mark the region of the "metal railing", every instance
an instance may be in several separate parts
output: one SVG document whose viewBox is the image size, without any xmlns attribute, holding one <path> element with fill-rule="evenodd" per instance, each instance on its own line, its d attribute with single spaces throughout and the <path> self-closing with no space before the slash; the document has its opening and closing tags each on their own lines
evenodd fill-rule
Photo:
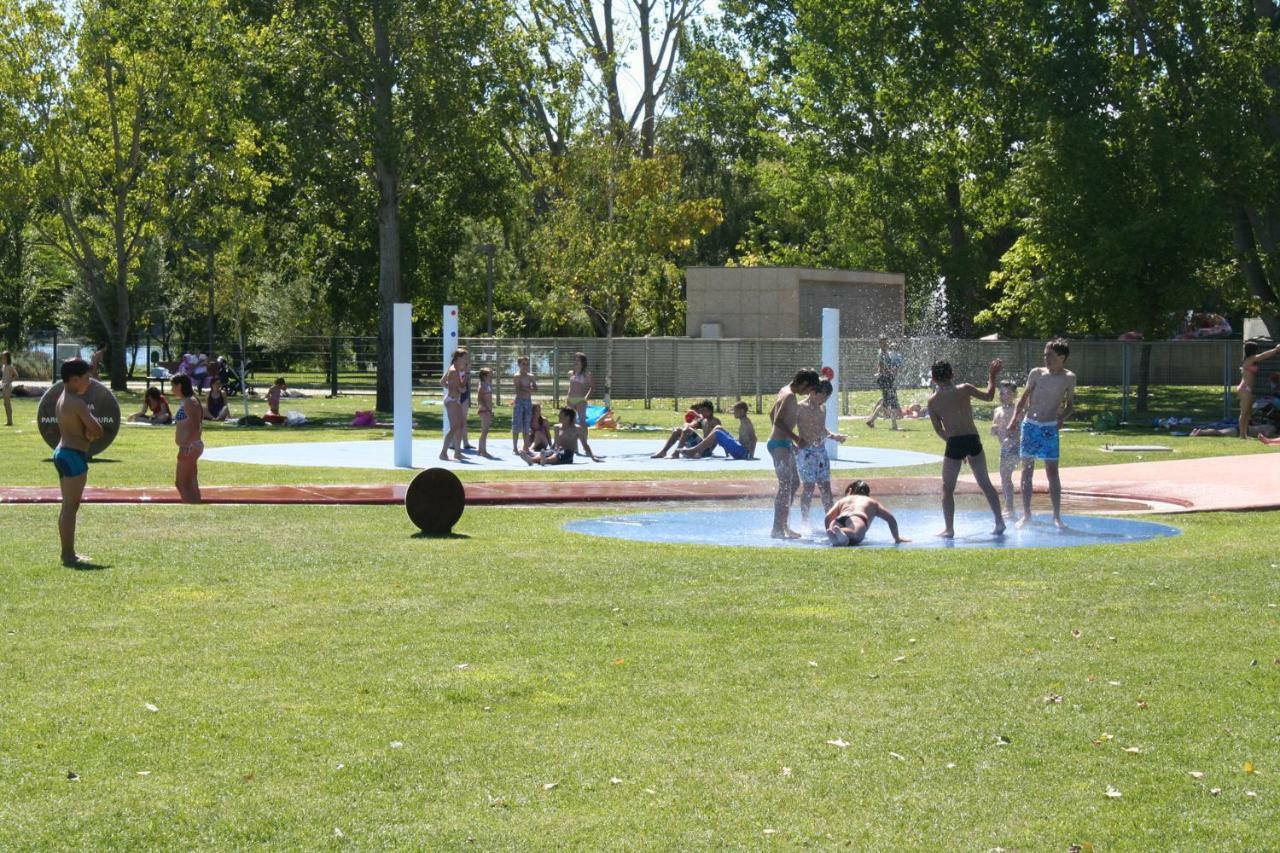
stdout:
<svg viewBox="0 0 1280 853">
<path fill-rule="evenodd" d="M 710 398 L 720 406 L 742 399 L 761 412 L 772 394 L 804 366 L 820 367 L 821 342 L 817 339 L 702 339 L 671 337 L 632 338 L 465 338 L 460 342 L 470 350 L 473 382 L 482 366 L 493 370 L 496 403 L 509 403 L 517 357 L 528 356 L 540 396 L 558 405 L 564 399 L 575 352 L 585 352 L 596 384 L 593 398 L 636 401 L 678 409 L 697 399 Z M 1077 374 L 1079 386 L 1109 386 L 1120 389 L 1119 415 L 1128 419 L 1145 357 L 1149 387 L 1184 386 L 1221 389 L 1225 416 L 1229 413 L 1242 357 L 1241 340 L 1131 342 L 1086 340 L 1072 342 L 1068 367 Z M 376 337 L 328 336 L 298 339 L 286 350 L 249 345 L 244 352 L 250 383 L 261 389 L 282 376 L 290 386 L 336 394 L 370 394 L 376 387 L 378 353 L 382 345 Z M 904 338 L 893 346 L 904 358 L 897 385 L 910 399 L 915 388 L 923 401 L 930 366 L 936 359 L 949 359 L 958 379 L 983 380 L 990 359 L 1003 358 L 1006 376 L 1022 383 L 1030 369 L 1042 363 L 1043 341 L 1021 340 L 986 341 L 937 338 Z M 848 414 L 850 392 L 873 390 L 879 349 L 876 340 L 848 339 L 841 341 L 838 393 Z M 414 393 L 438 394 L 443 357 L 441 338 L 424 336 L 413 341 Z M 184 349 L 173 342 L 167 352 L 156 343 L 143 341 L 128 353 L 133 380 L 141 382 L 172 368 Z M 80 352 L 84 343 L 48 334 L 29 347 L 48 356 L 49 370 L 56 371 L 55 347 L 60 358 Z M 239 369 L 240 347 L 230 344 L 223 351 Z M 1266 387 L 1266 371 L 1258 379 L 1259 387 Z"/>
</svg>

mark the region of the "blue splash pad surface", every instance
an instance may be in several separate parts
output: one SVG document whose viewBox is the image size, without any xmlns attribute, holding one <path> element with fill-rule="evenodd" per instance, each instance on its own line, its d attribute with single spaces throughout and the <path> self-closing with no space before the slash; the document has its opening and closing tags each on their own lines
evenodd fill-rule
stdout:
<svg viewBox="0 0 1280 853">
<path fill-rule="evenodd" d="M 1180 535 L 1181 529 L 1172 526 L 1126 518 L 1071 515 L 1064 516 L 1067 530 L 1056 529 L 1049 516 L 1033 516 L 1033 523 L 1019 530 L 1011 525 L 1003 536 L 992 535 L 993 520 L 989 512 L 956 510 L 956 538 L 948 540 L 936 536 L 942 525 L 941 509 L 894 509 L 901 535 L 913 541 L 896 546 L 883 519 L 874 521 L 864 542 L 856 548 L 900 548 L 923 549 L 958 548 L 1049 548 L 1121 544 Z M 831 548 L 824 533 L 818 529 L 798 540 L 771 539 L 772 508 L 735 508 L 731 509 L 678 511 L 606 516 L 569 522 L 563 528 L 575 533 L 641 542 L 775 548 L 780 547 Z M 792 513 L 792 527 L 803 532 L 797 521 L 797 512 Z M 820 524 L 820 505 L 813 512 Z"/>
</svg>

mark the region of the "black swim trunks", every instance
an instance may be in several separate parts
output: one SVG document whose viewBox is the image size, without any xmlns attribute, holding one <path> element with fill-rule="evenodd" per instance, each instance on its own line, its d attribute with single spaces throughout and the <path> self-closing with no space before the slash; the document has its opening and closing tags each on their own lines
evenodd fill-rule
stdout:
<svg viewBox="0 0 1280 853">
<path fill-rule="evenodd" d="M 947 439 L 944 456 L 949 459 L 960 461 L 983 453 L 983 448 L 979 436 L 975 434 L 953 436 Z"/>
</svg>

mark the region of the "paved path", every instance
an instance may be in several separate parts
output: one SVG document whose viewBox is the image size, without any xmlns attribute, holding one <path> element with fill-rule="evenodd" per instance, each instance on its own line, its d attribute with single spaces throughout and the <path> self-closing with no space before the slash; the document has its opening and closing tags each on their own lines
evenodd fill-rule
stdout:
<svg viewBox="0 0 1280 853">
<path fill-rule="evenodd" d="M 1062 469 L 1064 491 L 1073 506 L 1136 512 L 1184 512 L 1280 509 L 1280 452 L 1238 456 L 1159 461 Z M 670 479 L 654 481 L 583 480 L 475 482 L 465 484 L 469 505 L 499 505 L 570 502 L 719 500 L 769 497 L 776 487 L 772 479 Z M 202 490 L 207 504 L 402 504 L 406 485 L 398 485 L 316 486 L 208 486 Z M 86 490 L 86 503 L 178 503 L 178 496 L 172 488 L 90 488 Z M 876 495 L 937 494 L 937 477 L 872 478 Z M 0 503 L 56 503 L 59 499 L 57 488 L 0 487 Z M 1047 486 L 1041 470 L 1036 475 L 1036 493 L 1043 493 Z M 961 490 L 970 494 L 977 490 L 971 483 L 961 482 Z"/>
</svg>

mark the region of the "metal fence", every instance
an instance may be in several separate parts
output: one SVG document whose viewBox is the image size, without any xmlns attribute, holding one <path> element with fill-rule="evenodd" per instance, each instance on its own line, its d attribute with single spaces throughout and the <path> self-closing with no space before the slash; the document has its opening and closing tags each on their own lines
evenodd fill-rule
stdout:
<svg viewBox="0 0 1280 853">
<path fill-rule="evenodd" d="M 819 339 L 701 339 L 667 337 L 659 338 L 468 338 L 461 341 L 470 350 L 473 378 L 482 366 L 492 368 L 498 404 L 510 399 L 517 357 L 528 356 L 540 395 L 558 404 L 564 398 L 575 352 L 586 353 L 596 384 L 595 396 L 679 409 L 695 399 L 711 398 L 720 405 L 742 399 L 761 411 L 774 391 L 789 380 L 799 366 L 819 366 L 821 347 Z M 1080 386 L 1110 386 L 1120 389 L 1120 415 L 1127 418 L 1146 358 L 1149 387 L 1196 386 L 1223 390 L 1224 414 L 1231 404 L 1231 390 L 1238 381 L 1243 342 L 1226 340 L 1134 342 L 1074 341 L 1068 366 L 1077 374 Z M 251 386 L 263 388 L 281 376 L 293 387 L 324 391 L 332 395 L 370 393 L 375 388 L 380 341 L 374 337 L 325 337 L 299 339 L 283 350 L 250 345 L 243 353 Z M 893 346 L 905 359 L 897 383 L 910 400 L 912 387 L 924 397 L 930 364 L 943 357 L 952 363 L 957 377 L 982 381 L 991 358 L 1004 359 L 1006 376 L 1021 381 L 1031 368 L 1042 363 L 1043 341 L 990 341 L 906 337 Z M 848 339 L 841 341 L 838 391 L 847 414 L 850 392 L 872 390 L 879 349 L 876 340 Z M 132 380 L 149 383 L 174 368 L 183 348 L 144 340 L 126 354 Z M 441 338 L 424 337 L 414 340 L 414 389 L 421 394 L 438 393 L 443 356 Z M 51 334 L 33 343 L 28 359 L 45 352 L 50 373 L 55 369 L 54 348 L 61 359 L 90 348 Z M 242 361 L 239 345 L 228 345 L 222 352 L 238 367 Z"/>
</svg>

